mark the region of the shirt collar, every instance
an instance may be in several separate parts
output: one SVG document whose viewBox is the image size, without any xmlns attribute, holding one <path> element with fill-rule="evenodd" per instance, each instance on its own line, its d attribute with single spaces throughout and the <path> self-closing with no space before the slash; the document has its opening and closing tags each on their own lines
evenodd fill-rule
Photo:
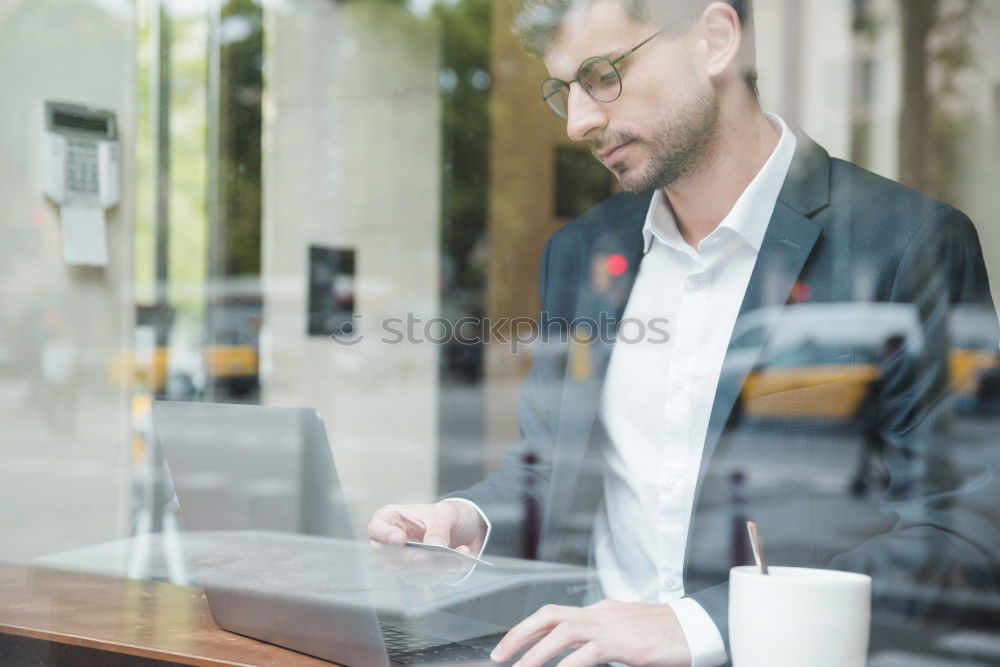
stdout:
<svg viewBox="0 0 1000 667">
<path fill-rule="evenodd" d="M 764 113 L 780 133 L 779 142 L 768 159 L 741 195 L 719 226 L 705 241 L 714 236 L 734 232 L 751 246 L 755 251 L 759 251 L 781 189 L 790 168 L 797 144 L 797 139 L 784 120 L 775 114 Z M 654 239 L 672 247 L 681 248 L 686 244 L 678 229 L 669 201 L 663 194 L 662 189 L 657 189 L 652 197 L 643 229 L 644 252 L 648 252 Z"/>
</svg>

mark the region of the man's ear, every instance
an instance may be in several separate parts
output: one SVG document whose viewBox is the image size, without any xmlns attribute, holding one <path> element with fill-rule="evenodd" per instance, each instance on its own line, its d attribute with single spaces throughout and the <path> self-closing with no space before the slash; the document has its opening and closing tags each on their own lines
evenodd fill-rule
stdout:
<svg viewBox="0 0 1000 667">
<path fill-rule="evenodd" d="M 731 68 L 739 53 L 742 43 L 742 26 L 736 10 L 726 2 L 713 2 L 704 11 L 700 19 L 705 47 L 705 60 L 706 74 L 713 79 L 721 77 Z"/>
</svg>

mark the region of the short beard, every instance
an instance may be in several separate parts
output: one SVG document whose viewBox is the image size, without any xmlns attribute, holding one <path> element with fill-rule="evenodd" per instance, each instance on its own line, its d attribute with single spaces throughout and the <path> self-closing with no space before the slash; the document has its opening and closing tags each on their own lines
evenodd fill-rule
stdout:
<svg viewBox="0 0 1000 667">
<path fill-rule="evenodd" d="M 674 113 L 664 117 L 654 130 L 650 140 L 640 139 L 637 133 L 626 131 L 612 131 L 602 134 L 593 144 L 592 149 L 595 155 L 604 148 L 617 146 L 629 141 L 647 146 L 650 154 L 646 167 L 638 170 L 630 169 L 623 160 L 608 167 L 617 177 L 622 191 L 631 194 L 637 194 L 669 186 L 680 179 L 696 173 L 706 165 L 718 140 L 720 127 L 720 112 L 717 102 L 709 92 L 695 92 L 688 104 Z"/>
</svg>

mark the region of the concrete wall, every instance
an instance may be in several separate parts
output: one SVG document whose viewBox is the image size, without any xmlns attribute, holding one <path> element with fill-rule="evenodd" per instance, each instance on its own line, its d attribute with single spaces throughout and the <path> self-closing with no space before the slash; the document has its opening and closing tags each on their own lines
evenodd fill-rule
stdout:
<svg viewBox="0 0 1000 667">
<path fill-rule="evenodd" d="M 0 418 L 0 536 L 0 560 L 16 560 L 127 536 L 130 501 L 128 482 L 128 447 L 131 439 L 128 393 L 110 383 L 106 367 L 115 354 L 130 347 L 133 307 L 131 302 L 136 74 L 135 23 L 132 3 L 52 0 L 6 0 L 0 3 L 0 86 L 4 92 L 0 112 L 0 230 Z M 44 100 L 49 99 L 103 107 L 117 112 L 123 160 L 122 203 L 107 214 L 110 264 L 106 269 L 69 267 L 62 262 L 60 211 L 42 195 L 41 144 Z"/>
<path fill-rule="evenodd" d="M 756 40 L 761 101 L 765 110 L 779 114 L 788 121 L 799 125 L 834 156 L 848 158 L 850 146 L 850 50 L 851 0 L 755 0 Z"/>
<path fill-rule="evenodd" d="M 898 0 L 871 0 L 870 9 L 876 28 L 871 38 L 859 39 L 852 36 L 852 1 L 845 0 L 755 0 L 758 66 L 762 107 L 800 126 L 835 157 L 851 159 L 852 88 L 852 65 L 860 55 L 871 59 L 873 81 L 869 117 L 871 124 L 870 158 L 865 167 L 893 179 L 898 173 L 898 131 L 901 96 L 901 69 Z M 858 53 L 859 42 L 863 42 L 863 53 Z"/>
<path fill-rule="evenodd" d="M 888 178 L 897 178 L 899 171 L 899 120 L 902 102 L 902 35 L 900 29 L 899 0 L 873 0 L 872 9 L 877 28 L 872 47 L 873 74 L 872 129 L 871 161 L 866 167 Z"/>
<path fill-rule="evenodd" d="M 437 81 L 439 39 L 429 24 L 405 12 L 374 3 L 338 3 L 327 0 L 292 0 L 268 5 L 266 20 L 263 265 L 265 312 L 264 403 L 311 406 L 323 413 L 342 480 L 359 524 L 366 523 L 370 512 L 386 502 L 429 501 L 436 491 L 438 348 L 430 344 L 382 344 L 381 320 L 412 312 L 426 320 L 439 311 L 440 104 Z M 354 346 L 339 345 L 327 338 L 306 336 L 307 249 L 312 244 L 357 250 L 356 302 L 364 338 Z"/>
<path fill-rule="evenodd" d="M 785 53 L 784 58 L 801 58 L 800 109 L 802 114 L 796 121 L 835 157 L 850 159 L 851 115 L 850 103 L 851 71 L 851 0 L 805 0 L 803 4 L 802 20 L 801 54 Z"/>
</svg>

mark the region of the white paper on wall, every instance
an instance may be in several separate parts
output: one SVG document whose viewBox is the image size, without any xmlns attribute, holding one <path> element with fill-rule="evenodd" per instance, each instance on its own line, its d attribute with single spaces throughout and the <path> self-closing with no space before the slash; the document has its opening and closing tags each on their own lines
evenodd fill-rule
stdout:
<svg viewBox="0 0 1000 667">
<path fill-rule="evenodd" d="M 60 211 L 62 227 L 64 261 L 68 264 L 77 265 L 106 266 L 108 261 L 107 234 L 104 209 L 98 207 L 64 204 Z"/>
</svg>

